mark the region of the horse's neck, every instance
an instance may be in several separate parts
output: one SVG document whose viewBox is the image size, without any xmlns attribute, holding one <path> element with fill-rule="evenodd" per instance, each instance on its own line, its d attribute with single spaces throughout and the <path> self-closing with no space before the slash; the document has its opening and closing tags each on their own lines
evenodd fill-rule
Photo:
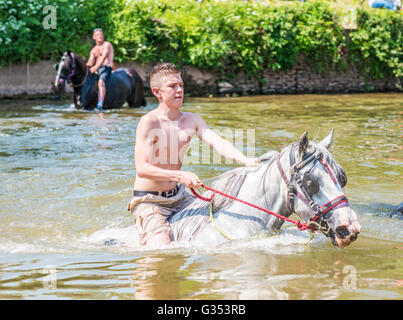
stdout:
<svg viewBox="0 0 403 320">
<path fill-rule="evenodd" d="M 83 85 L 85 83 L 83 83 L 87 74 L 89 71 L 85 61 L 80 56 L 76 55 L 75 54 L 76 62 L 76 73 L 72 79 L 73 86 L 74 85 Z M 80 88 L 76 88 L 80 91 L 81 86 L 80 86 Z"/>
<path fill-rule="evenodd" d="M 292 212 L 289 209 L 287 205 L 288 187 L 284 182 L 277 165 L 277 154 L 274 161 L 273 161 L 266 166 L 262 168 L 262 172 L 260 176 L 262 183 L 256 183 L 258 177 L 255 177 L 255 184 L 260 185 L 258 197 L 258 202 L 260 202 L 260 206 L 275 213 L 286 217 L 290 216 Z M 268 228 L 274 227 L 279 228 L 284 222 L 284 220 L 280 219 L 273 215 L 267 214 L 266 212 L 260 211 L 260 215 L 266 215 Z M 285 154 L 281 160 L 286 163 L 283 163 L 281 165 L 287 173 L 289 170 L 289 162 L 283 160 L 288 159 L 288 152 L 286 157 Z"/>
<path fill-rule="evenodd" d="M 263 164 L 257 171 L 249 173 L 244 182 L 238 194 L 237 198 L 241 199 L 268 210 L 288 217 L 292 213 L 287 209 L 286 202 L 286 187 L 277 168 L 276 161 L 267 164 Z M 245 203 L 241 205 L 247 210 L 248 214 L 255 216 L 264 221 L 267 226 L 278 223 L 278 218 L 263 211 L 252 207 L 247 208 Z M 231 206 L 235 206 L 239 208 L 239 203 L 235 201 Z"/>
<path fill-rule="evenodd" d="M 76 62 L 79 67 L 81 71 L 81 72 L 85 74 L 85 73 L 87 69 L 88 68 L 84 59 L 77 55 L 76 56 Z"/>
<path fill-rule="evenodd" d="M 277 158 L 272 164 L 268 173 L 265 177 L 265 197 L 268 209 L 282 216 L 287 217 L 292 214 L 287 205 L 288 191 L 288 187 L 283 180 L 281 173 L 277 165 Z M 272 215 L 269 224 L 273 227 L 279 228 L 285 221 Z M 280 164 L 285 170 L 289 171 L 288 160 L 285 169 L 284 164 Z"/>
</svg>

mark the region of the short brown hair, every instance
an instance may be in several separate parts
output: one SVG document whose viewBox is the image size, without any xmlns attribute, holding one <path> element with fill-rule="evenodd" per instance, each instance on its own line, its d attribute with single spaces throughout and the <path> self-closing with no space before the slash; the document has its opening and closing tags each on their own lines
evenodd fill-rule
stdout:
<svg viewBox="0 0 403 320">
<path fill-rule="evenodd" d="M 176 74 L 180 73 L 180 72 L 173 63 L 164 62 L 156 65 L 153 69 L 150 76 L 150 85 L 151 89 L 159 86 L 159 81 L 162 76 L 166 76 L 172 74 Z"/>
</svg>

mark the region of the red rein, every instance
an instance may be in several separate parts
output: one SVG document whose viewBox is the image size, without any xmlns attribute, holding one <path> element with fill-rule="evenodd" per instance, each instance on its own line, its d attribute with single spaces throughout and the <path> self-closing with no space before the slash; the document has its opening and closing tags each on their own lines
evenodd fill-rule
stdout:
<svg viewBox="0 0 403 320">
<path fill-rule="evenodd" d="M 201 186 L 204 188 L 213 192 L 210 198 L 207 198 L 200 195 L 192 188 L 190 188 L 190 189 L 195 196 L 200 199 L 207 202 L 212 202 L 215 193 L 217 193 L 223 196 L 227 197 L 231 199 L 245 204 L 255 208 L 264 212 L 275 216 L 279 218 L 292 223 L 295 224 L 300 231 L 304 231 L 310 228 L 310 226 L 304 222 L 300 222 L 300 220 L 296 220 L 296 221 L 268 210 L 243 200 L 237 198 L 225 193 L 202 184 Z"/>
</svg>

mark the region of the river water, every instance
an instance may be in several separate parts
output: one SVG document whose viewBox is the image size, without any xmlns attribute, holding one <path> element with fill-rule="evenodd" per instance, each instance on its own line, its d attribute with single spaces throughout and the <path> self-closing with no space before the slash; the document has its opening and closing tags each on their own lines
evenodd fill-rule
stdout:
<svg viewBox="0 0 403 320">
<path fill-rule="evenodd" d="M 145 250 L 138 245 L 133 220 L 127 209 L 135 174 L 133 149 L 138 119 L 157 106 L 151 99 L 147 107 L 136 109 L 123 108 L 101 114 L 74 110 L 70 101 L 32 100 L 1 100 L 0 106 L 0 299 L 398 299 L 403 299 L 403 215 L 390 215 L 403 199 L 403 94 L 358 94 L 354 95 L 297 95 L 220 98 L 186 98 L 182 111 L 198 112 L 214 130 L 235 140 L 243 151 L 257 156 L 269 150 L 279 150 L 298 139 L 307 130 L 311 139 L 318 142 L 335 127 L 335 137 L 331 152 L 348 174 L 348 182 L 345 191 L 361 222 L 362 231 L 357 240 L 347 249 L 337 249 L 322 235 L 316 236 L 308 246 L 304 245 L 310 235 L 295 228 L 284 228 L 278 233 L 206 248 L 173 244 L 160 250 Z M 199 160 L 195 141 L 183 169 L 194 171 L 208 184 L 214 177 L 237 165 Z M 107 239 L 118 239 L 126 245 L 105 245 Z"/>
</svg>

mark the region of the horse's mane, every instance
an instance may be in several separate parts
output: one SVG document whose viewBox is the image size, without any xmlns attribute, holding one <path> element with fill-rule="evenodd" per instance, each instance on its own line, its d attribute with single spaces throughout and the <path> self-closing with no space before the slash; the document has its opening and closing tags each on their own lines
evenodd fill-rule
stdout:
<svg viewBox="0 0 403 320">
<path fill-rule="evenodd" d="M 76 61 L 77 59 L 79 63 L 78 64 L 80 67 L 82 72 L 85 73 L 86 66 L 86 62 L 85 59 L 84 59 L 78 55 L 76 54 L 75 53 Z"/>
<path fill-rule="evenodd" d="M 73 52 L 70 52 L 75 55 L 76 64 L 81 70 L 82 73 L 85 73 L 86 69 L 86 60 L 77 54 Z M 72 59 L 67 53 L 66 58 L 70 61 L 72 61 Z"/>
<path fill-rule="evenodd" d="M 266 166 L 265 173 L 274 161 L 277 154 L 278 153 L 274 151 L 270 151 L 260 157 L 260 164 L 256 167 L 240 167 L 226 172 L 220 175 L 212 184 L 212 188 L 219 190 L 224 193 L 228 194 L 235 197 L 237 196 L 243 184 L 245 179 L 248 174 L 260 170 L 262 166 Z M 215 212 L 229 206 L 233 201 L 233 200 L 227 197 L 224 197 L 216 194 L 213 199 L 213 208 Z M 261 186 L 263 189 L 264 183 L 264 179 L 263 178 Z M 208 195 L 212 195 L 209 191 Z"/>
</svg>

